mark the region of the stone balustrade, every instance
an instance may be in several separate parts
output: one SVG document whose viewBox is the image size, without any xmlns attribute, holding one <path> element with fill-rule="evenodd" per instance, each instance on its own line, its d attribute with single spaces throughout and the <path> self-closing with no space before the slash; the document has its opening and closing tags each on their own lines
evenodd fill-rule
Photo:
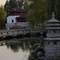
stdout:
<svg viewBox="0 0 60 60">
<path fill-rule="evenodd" d="M 15 37 L 13 36 L 24 35 L 24 36 L 29 33 L 32 34 L 33 32 L 33 35 L 37 33 L 41 34 L 42 31 L 42 33 L 46 32 L 46 30 L 40 29 L 12 29 L 8 30 L 0 30 L 0 37 L 6 38 L 4 37 L 8 36 L 9 37 L 10 36 Z"/>
</svg>

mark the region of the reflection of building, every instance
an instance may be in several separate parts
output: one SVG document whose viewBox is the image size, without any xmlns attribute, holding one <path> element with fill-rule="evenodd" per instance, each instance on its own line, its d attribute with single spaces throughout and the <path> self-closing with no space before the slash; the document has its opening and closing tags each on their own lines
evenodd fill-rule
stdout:
<svg viewBox="0 0 60 60">
<path fill-rule="evenodd" d="M 54 13 L 53 12 L 52 17 L 49 21 L 48 19 L 46 26 L 47 32 L 46 36 L 47 34 L 47 38 L 45 38 L 45 45 L 46 55 L 47 55 L 60 56 L 60 23 L 59 25 L 60 21 L 56 20 L 55 17 Z"/>
<path fill-rule="evenodd" d="M 8 15 L 7 18 L 6 28 L 8 29 L 13 28 L 26 28 L 28 25 L 28 23 L 26 19 L 27 11 L 24 10 L 19 8 L 15 8 L 17 9 L 10 10 Z"/>
</svg>

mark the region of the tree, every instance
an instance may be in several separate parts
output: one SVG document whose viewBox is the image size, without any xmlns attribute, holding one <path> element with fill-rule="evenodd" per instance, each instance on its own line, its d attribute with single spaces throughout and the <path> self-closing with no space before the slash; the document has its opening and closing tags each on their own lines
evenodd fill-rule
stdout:
<svg viewBox="0 0 60 60">
<path fill-rule="evenodd" d="M 29 0 L 25 0 L 24 4 L 24 8 L 25 10 L 29 10 L 29 6 L 30 2 Z"/>
<path fill-rule="evenodd" d="M 24 9 L 27 10 L 28 8 L 28 0 L 18 0 L 18 5 L 19 7 Z"/>
<path fill-rule="evenodd" d="M 17 7 L 22 8 L 23 4 L 25 0 L 6 0 L 6 2 L 4 6 L 4 7 L 7 12 L 8 8 L 9 10 L 15 8 L 19 8 Z"/>
<path fill-rule="evenodd" d="M 6 12 L 4 10 L 3 6 L 0 6 L 0 27 L 2 27 L 2 24 L 3 26 L 6 18 Z"/>
<path fill-rule="evenodd" d="M 4 6 L 5 11 L 7 11 L 9 7 L 9 2 L 10 1 L 6 0 L 6 2 Z"/>
<path fill-rule="evenodd" d="M 8 8 L 9 10 L 15 8 L 19 7 L 18 6 L 18 1 L 16 0 L 6 0 L 6 2 L 4 6 L 4 8 L 7 12 Z"/>
<path fill-rule="evenodd" d="M 9 3 L 10 10 L 11 9 L 19 7 L 18 6 L 17 0 L 10 0 Z"/>
<path fill-rule="evenodd" d="M 22 7 L 21 8 L 22 5 L 22 1 L 20 0 L 18 0 L 18 5 L 21 9 Z"/>
<path fill-rule="evenodd" d="M 59 10 L 59 3 L 60 5 L 59 0 L 46 0 L 46 9 L 45 14 L 46 20 L 50 19 L 51 18 L 52 12 L 54 12 L 56 17 L 56 18 L 60 20 L 60 16 L 59 12 L 60 8 Z"/>
<path fill-rule="evenodd" d="M 44 1 L 40 0 L 30 0 L 31 2 L 30 3 L 29 10 L 27 15 L 27 19 L 31 27 L 41 27 L 43 24 L 43 22 L 45 18 L 44 12 L 45 10 L 45 5 Z"/>
</svg>

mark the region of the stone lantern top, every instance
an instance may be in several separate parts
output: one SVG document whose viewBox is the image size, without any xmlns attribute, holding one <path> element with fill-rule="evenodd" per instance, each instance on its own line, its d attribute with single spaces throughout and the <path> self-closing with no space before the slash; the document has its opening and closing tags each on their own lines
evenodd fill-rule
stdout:
<svg viewBox="0 0 60 60">
<path fill-rule="evenodd" d="M 52 12 L 52 13 L 52 17 L 54 20 L 55 16 L 54 12 Z"/>
<path fill-rule="evenodd" d="M 52 18 L 51 19 L 46 22 L 48 23 L 50 23 L 53 22 L 51 23 L 56 22 L 60 22 L 59 20 L 55 19 L 55 15 L 53 11 L 52 13 Z"/>
<path fill-rule="evenodd" d="M 60 21 L 56 19 L 55 18 L 54 12 L 52 13 L 52 17 L 49 21 L 48 19 L 46 26 L 45 24 L 46 28 L 46 29 L 51 30 L 58 30 L 56 29 L 60 30 Z"/>
</svg>

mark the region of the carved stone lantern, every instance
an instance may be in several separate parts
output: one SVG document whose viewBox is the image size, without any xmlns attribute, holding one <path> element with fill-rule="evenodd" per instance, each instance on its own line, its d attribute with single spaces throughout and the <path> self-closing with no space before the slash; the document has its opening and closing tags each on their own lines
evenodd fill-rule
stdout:
<svg viewBox="0 0 60 60">
<path fill-rule="evenodd" d="M 47 56 L 52 56 L 50 55 L 55 56 L 60 56 L 60 23 L 59 25 L 60 21 L 56 19 L 55 18 L 54 11 L 52 14 L 52 18 L 46 22 L 46 27 L 47 31 L 46 36 L 48 37 L 44 39 L 45 41 L 45 48 L 44 46 L 46 53 Z"/>
</svg>

